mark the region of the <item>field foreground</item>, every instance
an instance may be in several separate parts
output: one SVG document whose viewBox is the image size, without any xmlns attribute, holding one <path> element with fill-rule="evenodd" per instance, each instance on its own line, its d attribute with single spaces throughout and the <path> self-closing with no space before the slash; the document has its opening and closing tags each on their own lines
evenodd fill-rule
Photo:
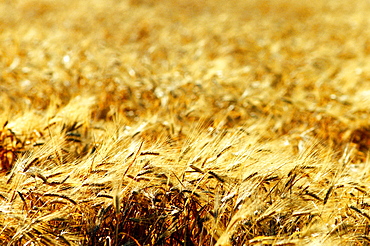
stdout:
<svg viewBox="0 0 370 246">
<path fill-rule="evenodd" d="M 17 0 L 0 2 L 0 245 L 9 245 L 291 245 L 370 245 L 370 164 L 368 158 L 370 142 L 370 3 L 365 0 L 344 1 L 242 0 L 199 1 L 195 0 L 96 0 L 86 1 Z"/>
</svg>

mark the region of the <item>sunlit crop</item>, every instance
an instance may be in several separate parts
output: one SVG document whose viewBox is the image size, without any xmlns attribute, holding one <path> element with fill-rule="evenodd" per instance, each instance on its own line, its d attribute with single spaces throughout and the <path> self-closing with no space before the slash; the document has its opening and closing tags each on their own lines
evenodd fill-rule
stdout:
<svg viewBox="0 0 370 246">
<path fill-rule="evenodd" d="M 0 2 L 0 245 L 179 245 L 220 246 L 245 245 L 368 245 L 370 241 L 370 164 L 368 158 L 370 142 L 370 2 L 363 0 L 346 1 L 242 0 L 219 0 L 211 1 L 189 0 L 62 0 L 10 0 Z"/>
</svg>

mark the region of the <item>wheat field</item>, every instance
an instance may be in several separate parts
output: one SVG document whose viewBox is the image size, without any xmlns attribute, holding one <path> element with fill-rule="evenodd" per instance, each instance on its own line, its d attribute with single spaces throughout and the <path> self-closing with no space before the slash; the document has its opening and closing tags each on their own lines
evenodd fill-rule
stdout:
<svg viewBox="0 0 370 246">
<path fill-rule="evenodd" d="M 214 0 L 89 0 L 2 0 L 0 7 L 0 245 L 99 245 L 110 246 L 151 245 L 220 246 L 245 245 L 370 245 L 370 167 L 369 163 L 370 131 L 370 2 L 363 0 L 310 0 Z"/>
</svg>

